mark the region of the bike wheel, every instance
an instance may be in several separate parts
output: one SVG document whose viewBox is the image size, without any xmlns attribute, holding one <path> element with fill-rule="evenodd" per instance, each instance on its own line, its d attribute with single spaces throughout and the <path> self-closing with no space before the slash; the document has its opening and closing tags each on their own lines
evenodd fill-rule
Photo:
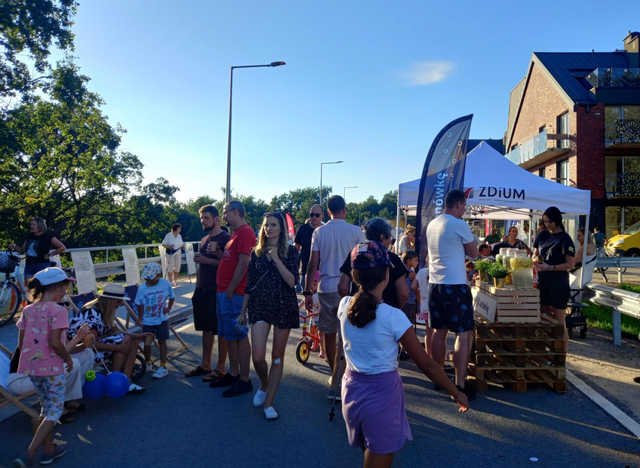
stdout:
<svg viewBox="0 0 640 468">
<path fill-rule="evenodd" d="M 21 301 L 21 294 L 16 284 L 5 280 L 0 288 L 0 327 L 10 322 L 19 309 Z"/>
<path fill-rule="evenodd" d="M 298 361 L 302 364 L 306 364 L 309 358 L 309 346 L 307 342 L 305 341 L 300 341 L 297 346 L 296 351 L 296 357 Z"/>
</svg>

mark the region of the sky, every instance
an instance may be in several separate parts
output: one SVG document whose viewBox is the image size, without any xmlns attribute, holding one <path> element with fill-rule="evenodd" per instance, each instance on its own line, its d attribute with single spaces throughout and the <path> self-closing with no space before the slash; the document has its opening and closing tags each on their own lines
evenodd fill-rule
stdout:
<svg viewBox="0 0 640 468">
<path fill-rule="evenodd" d="M 226 174 L 230 66 L 286 61 L 286 67 L 235 70 L 234 77 L 231 182 L 232 192 L 266 200 L 295 188 L 320 185 L 320 162 L 343 160 L 343 164 L 323 166 L 323 182 L 340 195 L 348 185 L 346 201 L 361 201 L 372 195 L 379 198 L 402 182 L 419 178 L 427 151 L 438 131 L 453 119 L 473 112 L 471 138 L 502 138 L 506 126 L 509 92 L 524 75 L 533 51 L 610 51 L 621 48 L 628 30 L 639 30 L 640 2 L 627 0 L 610 7 L 600 1 L 567 1 L 546 5 L 534 2 L 460 2 L 306 1 L 249 1 L 81 0 L 74 23 L 76 64 L 92 79 L 88 87 L 105 99 L 104 111 L 112 124 L 120 123 L 126 130 L 120 149 L 136 154 L 144 164 L 143 174 L 147 183 L 163 176 L 181 189 L 175 196 L 182 202 L 205 194 L 221 200 Z"/>
</svg>

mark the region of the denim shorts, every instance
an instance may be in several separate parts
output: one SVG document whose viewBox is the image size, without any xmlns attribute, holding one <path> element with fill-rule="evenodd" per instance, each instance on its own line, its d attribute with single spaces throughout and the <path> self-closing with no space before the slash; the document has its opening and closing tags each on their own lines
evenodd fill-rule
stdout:
<svg viewBox="0 0 640 468">
<path fill-rule="evenodd" d="M 241 313 L 244 295 L 234 295 L 230 301 L 224 292 L 217 292 L 217 305 L 216 309 L 218 321 L 218 335 L 227 340 L 234 341 L 245 339 L 248 335 L 248 330 L 247 326 L 240 325 L 238 321 Z"/>
</svg>

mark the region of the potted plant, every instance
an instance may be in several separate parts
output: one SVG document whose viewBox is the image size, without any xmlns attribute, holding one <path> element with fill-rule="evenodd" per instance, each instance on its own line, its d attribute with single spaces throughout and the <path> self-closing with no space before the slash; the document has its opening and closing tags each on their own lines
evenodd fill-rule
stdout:
<svg viewBox="0 0 640 468">
<path fill-rule="evenodd" d="M 475 267 L 478 272 L 480 277 L 480 281 L 487 282 L 489 281 L 489 275 L 488 271 L 493 263 L 492 261 L 486 259 L 482 259 L 475 262 Z"/>
<path fill-rule="evenodd" d="M 509 274 L 506 268 L 496 262 L 491 265 L 488 270 L 488 274 L 493 278 L 494 282 L 494 286 L 498 288 L 504 287 L 505 277 Z"/>
</svg>

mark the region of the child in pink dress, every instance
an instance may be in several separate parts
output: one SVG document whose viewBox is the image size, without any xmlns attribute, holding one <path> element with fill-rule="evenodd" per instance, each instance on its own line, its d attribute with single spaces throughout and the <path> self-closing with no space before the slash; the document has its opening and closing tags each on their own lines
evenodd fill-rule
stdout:
<svg viewBox="0 0 640 468">
<path fill-rule="evenodd" d="M 19 329 L 19 347 L 21 351 L 17 372 L 29 376 L 37 392 L 41 405 L 41 422 L 28 448 L 26 457 L 14 459 L 16 466 L 27 466 L 33 463 L 40 447 L 44 446 L 43 453 L 40 459 L 41 464 L 48 464 L 65 454 L 65 447 L 53 445 L 53 430 L 63 411 L 65 396 L 65 365 L 69 372 L 73 367 L 71 356 L 62 343 L 61 337 L 68 327 L 68 311 L 57 303 L 65 294 L 69 282 L 74 280 L 68 277 L 62 269 L 55 267 L 50 267 L 36 273 L 30 282 L 29 287 L 36 302 L 24 308 L 22 316 L 17 325 Z"/>
</svg>

